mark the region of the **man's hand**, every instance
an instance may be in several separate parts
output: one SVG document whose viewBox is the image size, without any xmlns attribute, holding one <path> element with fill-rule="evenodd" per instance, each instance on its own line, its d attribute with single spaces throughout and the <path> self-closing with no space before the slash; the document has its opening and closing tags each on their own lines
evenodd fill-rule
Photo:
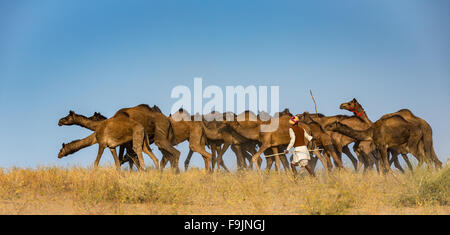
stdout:
<svg viewBox="0 0 450 235">
<path fill-rule="evenodd" d="M 282 153 L 287 154 L 289 153 L 289 150 L 286 150 Z"/>
</svg>

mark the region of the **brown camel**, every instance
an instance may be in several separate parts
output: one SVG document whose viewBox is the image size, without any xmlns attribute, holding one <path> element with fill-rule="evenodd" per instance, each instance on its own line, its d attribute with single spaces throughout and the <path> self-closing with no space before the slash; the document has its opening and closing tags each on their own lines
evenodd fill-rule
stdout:
<svg viewBox="0 0 450 235">
<path fill-rule="evenodd" d="M 202 127 L 208 142 L 222 143 L 223 145 L 220 152 L 219 151 L 217 159 L 218 163 L 223 163 L 223 155 L 227 149 L 231 146 L 232 151 L 235 153 L 237 160 L 237 165 L 239 170 L 247 167 L 245 161 L 245 159 L 251 160 L 251 156 L 246 152 L 254 153 L 256 152 L 255 148 L 257 143 L 256 141 L 249 140 L 239 135 L 235 135 L 227 131 L 221 131 L 222 128 L 226 126 L 227 116 L 229 116 L 228 120 L 237 118 L 236 114 L 230 113 L 226 113 L 212 112 L 205 115 Z M 253 166 L 252 161 L 250 161 L 250 168 Z"/>
<path fill-rule="evenodd" d="M 314 137 L 317 147 L 324 149 L 324 154 L 326 157 L 326 163 L 324 166 L 326 170 L 332 167 L 330 157 L 331 156 L 339 168 L 344 168 L 344 167 L 335 147 L 329 132 L 325 131 L 320 124 L 313 120 L 308 112 L 305 112 L 301 115 L 296 115 L 300 120 L 299 124 L 306 125 L 311 131 L 312 138 Z"/>
<path fill-rule="evenodd" d="M 359 141 L 373 141 L 376 147 L 381 153 L 381 168 L 383 172 L 387 172 L 390 170 L 387 153 L 388 148 L 402 146 L 400 145 L 406 144 L 413 155 L 422 155 L 424 154 L 418 146 L 419 141 L 422 136 L 421 130 L 419 125 L 415 125 L 407 121 L 402 116 L 397 115 L 386 118 L 380 119 L 367 129 L 365 130 L 356 130 L 349 126 L 337 121 L 331 124 L 327 125 L 325 129 L 328 130 L 336 131 Z"/>
<path fill-rule="evenodd" d="M 248 139 L 260 142 L 260 148 L 252 157 L 253 164 L 257 165 L 257 170 L 260 171 L 260 155 L 268 149 L 271 148 L 274 154 L 278 154 L 279 149 L 278 146 L 286 145 L 290 142 L 289 129 L 290 126 L 289 121 L 292 115 L 287 108 L 283 112 L 275 114 L 273 118 L 267 121 L 259 120 L 257 118 L 253 117 L 251 112 L 245 112 L 237 117 L 237 121 L 227 122 L 227 126 L 221 129 L 225 131 L 233 130 L 238 134 Z M 280 172 L 280 162 L 281 160 L 287 172 L 290 168 L 286 156 L 283 154 L 275 156 L 275 164 L 277 172 Z M 266 131 L 262 130 L 262 125 L 272 126 L 277 125 L 275 129 Z"/>
<path fill-rule="evenodd" d="M 432 129 L 430 125 L 424 120 L 414 115 L 410 110 L 406 109 L 402 109 L 394 113 L 384 115 L 380 118 L 388 118 L 397 115 L 399 115 L 409 122 L 419 125 L 422 131 L 422 137 L 420 143 L 419 143 L 424 150 L 426 159 L 419 159 L 419 167 L 425 162 L 423 161 L 430 163 L 434 162 L 436 168 L 442 168 L 442 163 L 437 157 L 434 150 L 433 144 L 432 133 Z M 359 117 L 367 123 L 372 125 L 373 123 L 367 116 L 365 111 L 360 103 L 354 98 L 354 99 L 348 102 L 341 104 L 340 108 L 354 113 L 354 115 Z M 408 159 L 406 154 L 408 153 L 406 146 L 399 146 L 398 148 L 394 148 L 390 149 L 393 160 L 396 166 L 401 164 L 398 163 L 397 155 L 400 153 L 403 157 L 409 168 L 412 170 L 412 166 Z"/>
<path fill-rule="evenodd" d="M 78 125 L 84 127 L 93 131 L 95 131 L 98 126 L 102 123 L 102 121 L 108 119 L 96 111 L 93 116 L 88 118 L 82 115 L 77 114 L 73 111 L 70 111 L 66 117 L 60 119 L 58 123 L 59 126 L 66 125 L 68 126 L 73 125 Z M 137 163 L 138 162 L 136 158 L 133 159 L 132 157 L 137 157 L 136 153 L 133 152 L 133 147 L 131 142 L 129 142 L 124 144 L 120 145 L 119 152 L 119 160 L 121 165 L 126 162 L 129 162 L 130 166 L 130 170 L 132 170 L 132 162 L 128 160 L 133 160 Z M 146 154 L 153 160 L 153 162 L 158 171 L 159 165 L 158 160 L 151 150 Z M 127 153 L 124 158 L 124 149 L 127 149 Z"/>
<path fill-rule="evenodd" d="M 180 152 L 174 148 L 172 143 L 175 136 L 172 124 L 168 117 L 163 114 L 160 109 L 156 106 L 151 107 L 145 104 L 142 104 L 137 106 L 129 108 L 124 108 L 116 112 L 115 116 L 121 113 L 125 113 L 129 115 L 129 117 L 144 126 L 146 133 L 153 137 L 154 143 L 163 154 L 163 158 L 161 161 L 161 165 L 168 163 L 164 159 L 171 161 L 171 167 L 175 169 L 176 172 L 179 172 L 178 163 Z M 161 171 L 162 169 L 165 167 L 161 167 Z"/>
<path fill-rule="evenodd" d="M 212 155 L 205 150 L 206 140 L 203 131 L 201 117 L 200 121 L 196 121 L 197 119 L 194 115 L 192 116 L 186 111 L 183 109 L 179 109 L 177 112 L 169 116 L 169 120 L 173 129 L 174 136 L 171 139 L 171 144 L 175 146 L 185 141 L 189 141 L 189 147 L 192 152 L 197 152 L 201 154 L 204 160 L 205 164 L 205 170 L 210 172 L 211 170 Z M 164 155 L 161 161 L 162 170 L 170 159 Z"/>
<path fill-rule="evenodd" d="M 364 165 L 364 169 L 371 169 L 374 163 L 377 163 L 374 150 L 374 145 L 369 141 L 360 141 L 356 140 L 337 132 L 328 132 L 336 149 L 340 160 L 342 153 L 345 153 L 351 161 L 354 167 L 357 172 L 359 171 L 362 165 Z M 310 114 L 311 119 L 320 124 L 322 128 L 334 122 L 338 121 L 344 124 L 348 125 L 357 130 L 362 130 L 366 129 L 371 125 L 369 125 L 358 118 L 344 115 L 326 116 L 319 114 Z M 349 144 L 354 143 L 352 142 L 356 142 L 353 148 L 358 158 L 359 163 L 355 158 L 348 147 Z"/>
<path fill-rule="evenodd" d="M 97 157 L 94 163 L 94 167 L 97 168 L 101 157 L 105 148 L 108 147 L 113 155 L 117 170 L 120 171 L 120 162 L 115 149 L 118 146 L 129 142 L 133 142 L 133 151 L 138 155 L 139 163 L 139 170 L 144 168 L 142 153 L 142 151 L 149 152 L 150 150 L 148 146 L 148 139 L 143 126 L 129 117 L 126 113 L 120 113 L 109 119 L 100 122 L 93 133 L 85 139 L 74 141 L 68 144 L 64 144 L 58 155 L 58 158 L 62 158 L 79 150 L 97 143 L 99 144 L 99 148 Z"/>
</svg>

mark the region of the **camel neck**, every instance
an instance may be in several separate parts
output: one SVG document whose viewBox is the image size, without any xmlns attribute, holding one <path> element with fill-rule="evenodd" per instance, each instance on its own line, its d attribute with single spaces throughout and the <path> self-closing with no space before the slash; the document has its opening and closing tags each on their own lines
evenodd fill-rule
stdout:
<svg viewBox="0 0 450 235">
<path fill-rule="evenodd" d="M 360 116 L 358 117 L 366 123 L 372 125 L 373 123 L 368 117 L 365 111 L 362 112 L 364 113 Z"/>
<path fill-rule="evenodd" d="M 359 141 L 371 140 L 373 135 L 373 128 L 371 127 L 365 130 L 356 130 L 346 125 L 342 124 L 340 125 L 333 130 L 354 139 L 355 139 Z"/>
<path fill-rule="evenodd" d="M 96 127 L 103 121 L 93 121 L 84 116 L 80 115 L 75 115 L 74 117 L 74 121 L 76 125 L 79 125 L 88 129 L 95 131 Z"/>
<path fill-rule="evenodd" d="M 65 145 L 64 146 L 61 151 L 63 151 L 65 156 L 72 154 L 86 147 L 88 147 L 96 143 L 96 140 L 95 133 L 94 133 L 89 136 L 85 138 L 80 140 L 76 140 L 69 143 Z"/>
<path fill-rule="evenodd" d="M 366 123 L 370 125 L 374 124 L 373 123 L 368 117 L 365 111 L 361 105 L 360 104 L 356 104 L 358 105 L 353 109 L 355 110 L 349 110 L 355 114 L 353 115 L 359 118 Z"/>
<path fill-rule="evenodd" d="M 259 140 L 260 127 L 259 126 L 246 128 L 241 127 L 240 125 L 236 123 L 236 124 L 231 126 L 238 134 L 247 139 L 254 140 Z"/>
</svg>

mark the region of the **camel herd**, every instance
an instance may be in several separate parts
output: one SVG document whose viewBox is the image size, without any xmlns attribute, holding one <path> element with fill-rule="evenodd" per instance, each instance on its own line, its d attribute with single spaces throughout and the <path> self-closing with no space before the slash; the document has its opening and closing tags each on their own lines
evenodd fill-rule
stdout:
<svg viewBox="0 0 450 235">
<path fill-rule="evenodd" d="M 289 143 L 289 119 L 293 116 L 287 109 L 272 116 L 264 112 L 256 115 L 249 111 L 240 114 L 212 112 L 203 116 L 193 115 L 182 109 L 169 116 L 164 115 L 158 107 L 143 104 L 137 106 L 118 110 L 113 117 L 107 118 L 96 112 L 89 118 L 71 111 L 66 117 L 60 119 L 58 125 L 76 125 L 93 130 L 92 134 L 82 140 L 76 140 L 62 146 L 57 158 L 61 158 L 97 143 L 99 147 L 94 167 L 97 167 L 105 148 L 109 148 L 114 158 L 116 168 L 120 171 L 122 164 L 128 162 L 131 170 L 135 164 L 140 171 L 144 169 L 143 152 L 151 158 L 157 170 L 163 170 L 169 162 L 172 169 L 179 173 L 179 163 L 180 153 L 174 146 L 188 140 L 190 150 L 185 162 L 185 169 L 188 170 L 189 162 L 194 152 L 200 153 L 204 160 L 206 172 L 221 167 L 228 171 L 222 158 L 229 147 L 236 155 L 238 169 L 252 169 L 254 164 L 259 172 L 262 162 L 261 154 L 276 156 L 265 157 L 268 171 L 275 161 L 276 171 L 280 172 L 281 163 L 286 171 L 290 171 L 289 161 L 283 152 Z M 426 121 L 413 115 L 411 111 L 404 109 L 397 112 L 385 115 L 375 122 L 370 121 L 358 100 L 354 99 L 349 102 L 341 104 L 340 109 L 351 111 L 353 116 L 342 115 L 328 116 L 305 113 L 296 115 L 300 120 L 299 124 L 314 138 L 308 145 L 314 156 L 309 163 L 314 170 L 318 159 L 322 162 L 326 173 L 334 167 L 343 168 L 342 152 L 349 158 L 357 172 L 364 166 L 364 170 L 373 169 L 375 164 L 377 171 L 388 172 L 391 168 L 391 164 L 404 173 L 398 159 L 400 153 L 410 170 L 414 170 L 407 154 L 414 156 L 418 161 L 418 168 L 425 163 L 441 169 L 442 165 L 434 152 L 431 127 Z M 149 146 L 154 143 L 163 154 L 160 162 Z M 277 122 L 279 127 L 270 132 L 262 131 L 262 126 Z M 349 149 L 350 143 L 354 143 L 353 148 L 356 158 Z M 115 150 L 119 146 L 119 155 Z M 207 146 L 211 153 L 205 150 Z"/>
</svg>

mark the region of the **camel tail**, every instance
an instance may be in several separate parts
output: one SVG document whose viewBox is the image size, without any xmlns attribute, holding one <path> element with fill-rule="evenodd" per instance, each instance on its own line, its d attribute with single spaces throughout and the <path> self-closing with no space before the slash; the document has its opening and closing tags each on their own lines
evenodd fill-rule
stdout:
<svg viewBox="0 0 450 235">
<path fill-rule="evenodd" d="M 168 133 L 167 137 L 170 143 L 173 144 L 175 140 L 175 136 L 173 126 L 171 121 L 169 119 L 169 124 Z"/>
<path fill-rule="evenodd" d="M 144 145 L 143 147 L 147 148 L 150 152 L 151 150 L 150 145 L 150 141 L 147 133 L 145 133 L 144 138 Z"/>
<path fill-rule="evenodd" d="M 433 147 L 432 128 L 426 123 L 425 129 L 424 127 L 423 130 L 423 134 L 424 132 L 423 138 L 424 146 L 424 150 L 427 157 L 434 162 L 437 168 L 441 168 L 442 167 L 442 163 L 438 158 Z"/>
</svg>

